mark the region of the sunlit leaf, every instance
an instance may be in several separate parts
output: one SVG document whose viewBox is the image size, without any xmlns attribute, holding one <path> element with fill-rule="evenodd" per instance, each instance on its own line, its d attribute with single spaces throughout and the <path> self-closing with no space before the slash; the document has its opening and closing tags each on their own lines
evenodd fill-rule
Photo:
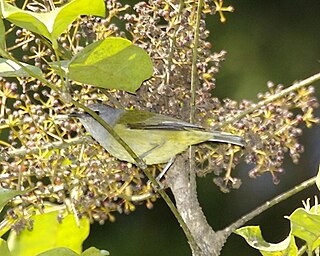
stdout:
<svg viewBox="0 0 320 256">
<path fill-rule="evenodd" d="M 79 254 L 82 250 L 82 244 L 88 235 L 90 226 L 89 220 L 85 218 L 80 219 L 80 225 L 78 228 L 76 220 L 73 214 L 67 215 L 60 224 L 57 219 L 59 211 L 54 211 L 43 214 L 38 214 L 32 217 L 33 223 L 33 230 L 31 231 L 25 229 L 18 235 L 12 230 L 9 235 L 8 244 L 10 251 L 16 256 L 32 256 L 55 248 L 64 247 L 68 248 Z M 47 212 L 48 209 L 44 210 Z"/>
<path fill-rule="evenodd" d="M 236 230 L 235 233 L 243 237 L 251 247 L 258 249 L 261 253 L 262 255 L 267 256 L 274 256 L 297 255 L 298 250 L 293 236 L 289 235 L 286 239 L 279 243 L 272 243 L 266 242 L 262 236 L 261 232 L 260 227 L 256 226 L 247 226 Z"/>
<path fill-rule="evenodd" d="M 142 82 L 150 77 L 153 71 L 151 59 L 144 50 L 139 47 L 134 45 L 127 39 L 110 37 L 94 43 L 86 47 L 73 58 L 69 65 L 69 78 L 78 82 L 89 84 L 99 87 L 123 90 L 134 93 L 140 86 Z"/>
<path fill-rule="evenodd" d="M 0 58 L 0 77 L 29 77 L 32 76 L 19 65 L 13 61 L 11 60 Z M 41 75 L 42 73 L 40 69 L 38 67 L 34 66 L 22 62 L 18 62 L 32 72 L 38 75 Z"/>
<path fill-rule="evenodd" d="M 90 0 L 90 2 L 87 0 L 76 0 L 72 1 L 61 7 L 55 9 L 51 11 L 44 13 L 37 13 L 20 9 L 7 3 L 3 0 L 0 0 L 2 6 L 1 10 L 3 18 L 8 20 L 18 26 L 44 36 L 51 40 L 52 42 L 56 40 L 78 16 L 83 15 L 90 15 L 105 16 L 105 5 L 103 0 Z"/>
<path fill-rule="evenodd" d="M 291 222 L 291 229 L 294 236 L 298 237 L 306 242 L 308 246 L 309 250 L 313 251 L 317 247 L 320 245 L 320 214 L 319 216 L 320 209 L 318 206 L 314 206 L 309 212 L 302 208 L 299 208 L 292 213 L 289 218 Z"/>
</svg>

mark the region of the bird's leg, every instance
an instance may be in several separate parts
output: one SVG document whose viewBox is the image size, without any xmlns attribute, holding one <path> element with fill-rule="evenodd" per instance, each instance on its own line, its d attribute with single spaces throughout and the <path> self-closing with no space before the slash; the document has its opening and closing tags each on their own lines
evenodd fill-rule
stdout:
<svg viewBox="0 0 320 256">
<path fill-rule="evenodd" d="M 153 187 L 155 190 L 162 189 L 164 188 L 162 183 L 160 181 L 161 179 L 166 173 L 169 169 L 173 163 L 175 159 L 175 157 L 172 157 L 169 161 L 165 166 L 158 176 L 156 177 L 156 181 L 160 184 L 160 188 Z M 149 179 L 148 184 L 150 184 L 150 180 Z"/>
<path fill-rule="evenodd" d="M 161 172 L 156 178 L 157 181 L 159 182 L 161 179 L 166 173 L 169 169 L 173 163 L 175 159 L 175 157 L 172 157 L 169 161 L 165 166 Z"/>
</svg>

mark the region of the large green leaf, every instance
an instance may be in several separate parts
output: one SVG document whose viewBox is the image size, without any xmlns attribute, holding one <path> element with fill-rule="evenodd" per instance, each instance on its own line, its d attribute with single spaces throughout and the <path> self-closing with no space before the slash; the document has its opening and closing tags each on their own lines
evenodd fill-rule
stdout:
<svg viewBox="0 0 320 256">
<path fill-rule="evenodd" d="M 144 50 L 139 47 L 134 45 L 128 40 L 121 38 L 110 37 L 94 43 L 86 47 L 73 58 L 69 64 L 69 78 L 78 82 L 85 83 L 104 88 L 124 90 L 133 93 L 139 88 L 142 82 L 150 77 L 153 71 L 151 59 Z"/>
<path fill-rule="evenodd" d="M 24 28 L 41 35 L 45 36 L 53 42 L 57 39 L 57 37 L 63 33 L 72 22 L 80 15 L 90 15 L 105 16 L 105 5 L 103 0 L 74 0 L 59 8 L 56 8 L 55 10 L 44 13 L 37 13 L 20 9 L 5 2 L 5 0 L 0 0 L 1 9 L 0 12 L 4 18 L 8 20 L 18 26 Z"/>
<path fill-rule="evenodd" d="M 32 76 L 19 65 L 13 61 L 11 60 L 0 58 L 0 77 L 29 77 Z M 34 66 L 21 62 L 19 62 L 20 64 L 28 69 L 32 72 L 38 75 L 41 75 L 42 73 L 40 69 L 38 67 Z"/>
<path fill-rule="evenodd" d="M 79 254 L 82 252 L 82 244 L 88 235 L 90 226 L 89 220 L 85 218 L 80 219 L 80 225 L 78 226 L 74 215 L 70 214 L 63 219 L 61 223 L 58 222 L 57 217 L 60 212 L 58 211 L 53 211 L 43 214 L 39 214 L 32 217 L 33 221 L 33 230 L 31 231 L 25 229 L 18 235 L 12 230 L 9 235 L 8 242 L 9 248 L 13 255 L 18 256 L 33 256 L 51 249 L 62 247 L 68 248 Z"/>
<path fill-rule="evenodd" d="M 267 242 L 263 239 L 261 232 L 260 227 L 256 226 L 247 226 L 236 230 L 235 233 L 245 238 L 248 244 L 254 248 L 258 249 L 262 255 L 267 256 L 274 256 L 297 255 L 298 250 L 294 240 L 294 237 L 290 234 L 286 239 L 281 242 L 276 244 Z"/>
</svg>

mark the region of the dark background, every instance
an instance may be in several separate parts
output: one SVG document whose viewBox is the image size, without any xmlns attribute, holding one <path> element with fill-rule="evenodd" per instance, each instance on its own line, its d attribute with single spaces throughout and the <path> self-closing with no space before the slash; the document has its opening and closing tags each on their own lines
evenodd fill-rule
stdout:
<svg viewBox="0 0 320 256">
<path fill-rule="evenodd" d="M 320 9 L 319 0 L 282 0 L 258 0 L 254 1 L 226 1 L 225 5 L 232 5 L 235 9 L 234 14 L 226 13 L 227 24 L 220 24 L 218 14 L 208 19 L 208 28 L 211 32 L 211 40 L 215 51 L 225 50 L 229 53 L 217 77 L 217 88 L 215 92 L 217 96 L 238 99 L 246 98 L 257 102 L 256 96 L 258 92 L 265 91 L 267 81 L 271 81 L 289 86 L 293 81 L 303 79 L 318 72 L 320 67 L 320 23 L 319 19 Z M 235 190 L 228 194 L 223 194 L 212 182 L 212 176 L 198 179 L 198 187 L 199 199 L 208 220 L 215 230 L 221 229 L 264 202 L 302 182 L 316 174 L 318 168 L 320 151 L 320 127 L 306 130 L 301 140 L 306 148 L 299 164 L 295 165 L 288 160 L 284 166 L 286 172 L 281 177 L 280 185 L 273 185 L 270 173 L 253 180 L 248 177 L 248 167 L 244 166 L 236 170 L 235 176 L 241 177 L 243 184 L 239 190 Z M 159 199 L 152 210 L 148 210 L 143 206 L 138 206 L 136 211 L 129 215 L 116 215 L 117 219 L 115 223 L 96 224 L 92 226 L 92 231 L 85 243 L 85 247 L 94 246 L 101 249 L 108 249 L 113 256 L 124 255 L 164 255 L 169 256 L 190 255 L 190 251 L 185 237 L 173 215 L 163 201 Z M 279 242 L 287 237 L 289 230 L 289 221 L 283 217 L 291 214 L 296 208 L 302 206 L 301 201 L 309 197 L 313 198 L 315 194 L 320 194 L 315 187 L 306 190 L 267 211 L 251 221 L 248 225 L 260 225 L 265 239 L 271 242 Z M 257 251 L 249 247 L 243 239 L 236 235 L 231 235 L 222 251 L 222 255 L 260 255 Z M 315 86 L 319 86 L 319 81 Z"/>
</svg>

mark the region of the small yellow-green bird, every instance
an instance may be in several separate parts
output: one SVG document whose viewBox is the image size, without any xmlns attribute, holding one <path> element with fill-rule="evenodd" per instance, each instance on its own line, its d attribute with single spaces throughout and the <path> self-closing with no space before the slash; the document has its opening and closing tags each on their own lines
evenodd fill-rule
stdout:
<svg viewBox="0 0 320 256">
<path fill-rule="evenodd" d="M 244 143 L 243 137 L 218 131 L 209 131 L 200 126 L 167 116 L 146 111 L 138 110 L 126 110 L 113 108 L 103 104 L 93 104 L 88 106 L 113 128 L 114 130 L 140 158 L 144 160 L 147 165 L 166 163 L 182 152 L 186 150 L 189 146 L 205 142 L 218 142 L 234 144 L 243 147 Z M 100 123 L 87 113 L 72 113 L 70 116 L 79 118 L 80 121 L 93 138 L 113 156 L 120 160 L 135 163 L 134 159 L 130 155 L 119 143 Z"/>
</svg>

